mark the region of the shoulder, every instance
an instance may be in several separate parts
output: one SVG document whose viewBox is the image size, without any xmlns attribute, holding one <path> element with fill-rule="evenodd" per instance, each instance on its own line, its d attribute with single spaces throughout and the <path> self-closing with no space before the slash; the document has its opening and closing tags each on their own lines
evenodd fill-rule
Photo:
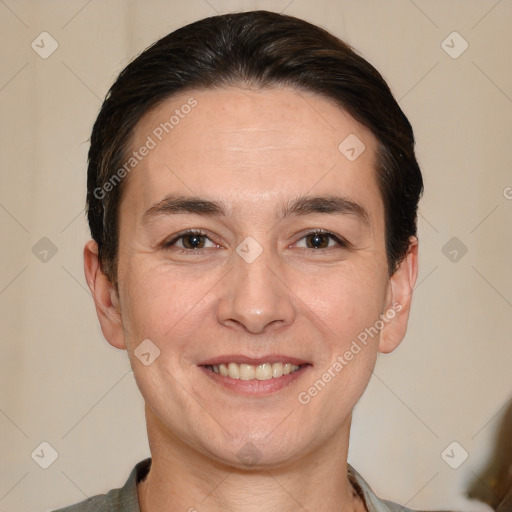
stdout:
<svg viewBox="0 0 512 512">
<path fill-rule="evenodd" d="M 379 504 L 383 507 L 382 510 L 384 512 L 419 512 L 396 503 L 385 500 L 379 500 Z M 378 509 L 379 511 L 380 512 L 380 509 Z"/>
<path fill-rule="evenodd" d="M 349 465 L 348 470 L 349 479 L 357 490 L 363 497 L 368 512 L 415 512 L 413 510 L 390 501 L 379 499 L 374 493 L 367 482 L 363 478 L 353 467 Z"/>
<path fill-rule="evenodd" d="M 53 511 L 54 512 L 140 512 L 138 502 L 137 487 L 137 483 L 145 477 L 149 470 L 152 460 L 148 458 L 135 465 L 123 487 L 110 490 L 108 493 L 94 496 L 73 505 Z"/>
<path fill-rule="evenodd" d="M 122 497 L 122 489 L 113 489 L 106 494 L 94 496 L 83 501 L 67 507 L 58 510 L 53 512 L 115 512 L 120 510 L 120 501 Z"/>
</svg>

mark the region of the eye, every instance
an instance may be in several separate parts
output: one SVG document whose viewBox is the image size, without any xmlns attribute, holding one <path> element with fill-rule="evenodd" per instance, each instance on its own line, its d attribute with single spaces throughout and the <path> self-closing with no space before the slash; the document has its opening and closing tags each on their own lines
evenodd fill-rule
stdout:
<svg viewBox="0 0 512 512">
<path fill-rule="evenodd" d="M 174 246 L 180 249 L 187 250 L 193 250 L 211 247 L 219 247 L 219 245 L 211 241 L 205 233 L 199 230 L 189 230 L 176 236 L 170 240 L 163 243 L 164 247 L 167 248 Z M 206 245 L 209 241 L 210 245 Z"/>
<path fill-rule="evenodd" d="M 333 234 L 333 233 L 321 230 L 315 230 L 315 231 L 308 233 L 299 240 L 296 245 L 309 249 L 317 250 L 320 249 L 324 249 L 338 246 L 342 247 L 346 247 L 349 245 L 348 242 Z M 305 241 L 305 245 L 298 245 L 303 240 Z"/>
</svg>

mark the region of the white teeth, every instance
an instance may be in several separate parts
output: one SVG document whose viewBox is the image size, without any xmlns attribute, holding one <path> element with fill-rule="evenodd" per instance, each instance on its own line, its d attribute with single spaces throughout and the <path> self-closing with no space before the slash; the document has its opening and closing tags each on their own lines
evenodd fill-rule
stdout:
<svg viewBox="0 0 512 512">
<path fill-rule="evenodd" d="M 225 377 L 242 380 L 268 380 L 272 378 L 277 378 L 295 372 L 301 367 L 290 363 L 285 363 L 279 362 L 271 364 L 272 363 L 264 363 L 257 365 L 231 363 L 226 364 L 214 365 L 207 365 L 212 371 Z"/>
<path fill-rule="evenodd" d="M 265 363 L 257 366 L 255 372 L 255 378 L 258 380 L 267 380 L 271 378 L 272 378 L 272 365 L 269 363 Z"/>
<path fill-rule="evenodd" d="M 235 379 L 239 379 L 240 377 L 240 369 L 238 364 L 234 363 L 229 363 L 228 366 L 228 376 Z"/>
<path fill-rule="evenodd" d="M 240 380 L 251 380 L 255 378 L 255 368 L 253 365 L 245 364 L 240 364 Z"/>
<path fill-rule="evenodd" d="M 272 369 L 273 377 L 276 378 L 281 377 L 284 373 L 284 368 L 282 363 L 275 363 L 272 365 Z"/>
</svg>

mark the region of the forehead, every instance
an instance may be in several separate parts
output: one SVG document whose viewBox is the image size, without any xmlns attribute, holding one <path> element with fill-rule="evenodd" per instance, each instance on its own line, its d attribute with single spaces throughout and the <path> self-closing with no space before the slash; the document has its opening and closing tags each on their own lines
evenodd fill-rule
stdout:
<svg viewBox="0 0 512 512">
<path fill-rule="evenodd" d="M 245 89 L 232 87 L 210 90 L 192 90 L 178 94 L 164 101 L 141 119 L 134 132 L 130 151 L 140 152 L 145 147 L 149 148 L 130 174 L 123 200 L 140 209 L 148 208 L 168 193 L 183 193 L 205 197 L 224 197 L 246 209 L 264 207 L 264 203 L 285 198 L 289 195 L 303 195 L 310 191 L 317 193 L 337 191 L 352 196 L 366 196 L 378 201 L 380 197 L 375 178 L 375 155 L 377 143 L 372 133 L 331 101 L 321 96 L 287 87 L 260 89 Z"/>
</svg>

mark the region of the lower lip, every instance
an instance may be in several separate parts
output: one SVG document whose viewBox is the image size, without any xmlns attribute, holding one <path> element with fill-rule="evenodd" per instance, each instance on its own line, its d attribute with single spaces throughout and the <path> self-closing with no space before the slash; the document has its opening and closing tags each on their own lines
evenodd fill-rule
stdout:
<svg viewBox="0 0 512 512">
<path fill-rule="evenodd" d="M 311 367 L 311 365 L 303 365 L 296 372 L 284 375 L 280 377 L 263 380 L 251 379 L 253 380 L 242 380 L 223 376 L 203 366 L 198 367 L 205 373 L 205 375 L 218 384 L 226 388 L 239 394 L 251 396 L 258 396 L 267 395 L 278 391 L 290 386 L 302 377 Z"/>
</svg>

